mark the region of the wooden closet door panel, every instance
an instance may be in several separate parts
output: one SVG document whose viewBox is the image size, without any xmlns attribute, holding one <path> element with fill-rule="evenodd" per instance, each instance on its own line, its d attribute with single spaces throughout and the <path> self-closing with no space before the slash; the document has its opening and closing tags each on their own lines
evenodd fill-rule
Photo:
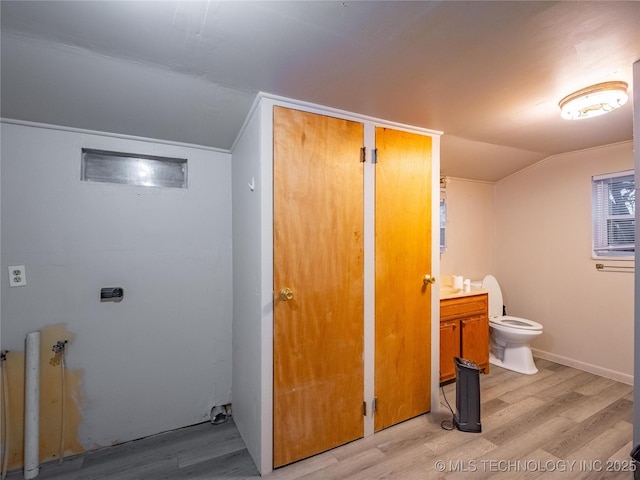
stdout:
<svg viewBox="0 0 640 480">
<path fill-rule="evenodd" d="M 362 124 L 305 112 L 276 107 L 274 111 L 274 416 L 274 466 L 278 467 L 362 437 L 364 432 L 363 403 L 364 374 L 363 355 L 364 330 L 363 239 L 363 166 L 359 157 L 363 141 L 364 128 Z M 282 288 L 290 288 L 294 297 L 287 301 L 279 297 Z"/>
<path fill-rule="evenodd" d="M 378 162 L 376 166 L 375 287 L 375 392 L 377 399 L 374 427 L 376 431 L 426 412 L 430 409 L 431 319 L 431 287 L 423 283 L 424 274 L 431 274 L 431 137 L 379 127 L 376 131 L 376 147 L 378 151 Z"/>
</svg>

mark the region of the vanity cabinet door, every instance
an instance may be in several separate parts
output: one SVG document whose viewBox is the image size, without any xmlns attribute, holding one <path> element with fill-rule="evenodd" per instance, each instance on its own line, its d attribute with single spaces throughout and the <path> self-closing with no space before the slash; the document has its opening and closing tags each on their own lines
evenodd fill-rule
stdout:
<svg viewBox="0 0 640 480">
<path fill-rule="evenodd" d="M 459 356 L 460 350 L 460 323 L 457 319 L 450 321 L 443 321 L 440 325 L 440 381 L 443 382 L 455 378 L 456 373 L 455 368 L 454 357 Z"/>
<path fill-rule="evenodd" d="M 473 361 L 484 371 L 488 371 L 488 345 L 489 341 L 488 330 L 488 318 L 484 315 L 478 315 L 465 318 L 460 321 L 462 343 L 461 346 L 461 353 L 463 358 Z"/>
</svg>

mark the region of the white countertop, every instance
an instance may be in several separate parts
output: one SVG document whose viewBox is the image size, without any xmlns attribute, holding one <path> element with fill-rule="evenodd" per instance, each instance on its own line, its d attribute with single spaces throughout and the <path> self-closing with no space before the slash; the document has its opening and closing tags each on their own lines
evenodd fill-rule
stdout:
<svg viewBox="0 0 640 480">
<path fill-rule="evenodd" d="M 440 286 L 440 300 L 446 299 L 457 298 L 478 295 L 485 294 L 489 291 L 476 287 L 471 287 L 470 291 L 467 292 L 463 290 L 455 289 L 453 287 L 446 285 L 448 286 Z"/>
</svg>

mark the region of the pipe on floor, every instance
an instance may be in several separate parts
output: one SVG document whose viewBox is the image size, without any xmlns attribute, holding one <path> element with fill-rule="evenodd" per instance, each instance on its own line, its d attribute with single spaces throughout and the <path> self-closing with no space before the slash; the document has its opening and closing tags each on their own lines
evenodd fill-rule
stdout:
<svg viewBox="0 0 640 480">
<path fill-rule="evenodd" d="M 65 423 L 65 383 L 66 385 L 65 378 L 66 363 L 65 360 L 65 350 L 64 343 L 61 352 L 61 359 L 60 363 L 61 369 L 61 420 L 59 448 L 59 465 L 62 465 L 64 460 L 64 435 L 66 426 Z"/>
<path fill-rule="evenodd" d="M 34 478 L 39 474 L 39 373 L 40 351 L 40 331 L 28 333 L 26 340 L 25 381 L 25 419 L 24 442 L 24 478 L 27 480 Z"/>
</svg>

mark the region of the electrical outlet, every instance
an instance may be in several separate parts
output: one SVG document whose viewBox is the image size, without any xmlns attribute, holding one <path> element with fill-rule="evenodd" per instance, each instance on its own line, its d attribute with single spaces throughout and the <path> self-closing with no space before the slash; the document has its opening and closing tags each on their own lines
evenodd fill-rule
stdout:
<svg viewBox="0 0 640 480">
<path fill-rule="evenodd" d="M 26 273 L 24 264 L 17 266 L 8 266 L 9 274 L 9 286 L 11 287 L 26 286 Z"/>
</svg>

